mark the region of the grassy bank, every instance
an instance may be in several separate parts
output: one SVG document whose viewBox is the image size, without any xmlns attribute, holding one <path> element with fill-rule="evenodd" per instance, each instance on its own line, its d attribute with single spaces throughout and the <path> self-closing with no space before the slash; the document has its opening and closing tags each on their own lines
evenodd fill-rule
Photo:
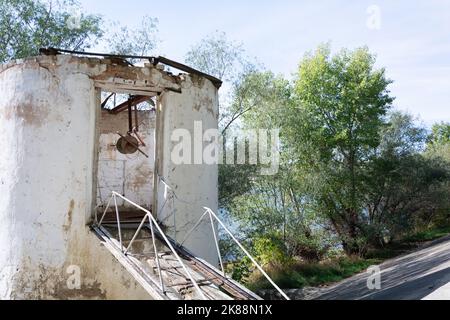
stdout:
<svg viewBox="0 0 450 320">
<path fill-rule="evenodd" d="M 306 286 L 317 286 L 338 281 L 345 278 L 349 277 L 366 269 L 370 266 L 381 262 L 376 259 L 365 259 L 354 257 L 342 257 L 340 258 L 318 263 L 309 263 L 299 262 L 284 266 L 270 267 L 268 273 L 277 284 L 282 288 L 300 288 Z M 247 286 L 252 290 L 257 291 L 261 289 L 271 289 L 273 288 L 267 280 L 260 275 L 255 275 L 249 279 Z"/>
<path fill-rule="evenodd" d="M 398 256 L 417 248 L 425 242 L 437 239 L 450 234 L 450 226 L 444 227 L 434 228 L 412 234 L 399 241 L 394 242 L 381 249 L 373 249 L 368 252 L 365 258 L 344 256 L 319 262 L 309 263 L 299 261 L 282 266 L 266 266 L 267 271 L 274 281 L 282 288 L 301 288 L 307 286 L 317 286 L 324 285 L 339 281 L 366 270 L 369 266 L 381 263 L 384 260 Z M 257 291 L 261 289 L 272 289 L 271 285 L 261 274 L 255 273 L 247 279 L 247 286 L 252 290 Z"/>
<path fill-rule="evenodd" d="M 422 242 L 434 240 L 445 236 L 450 234 L 450 226 L 445 226 L 447 227 L 442 227 L 430 229 L 425 231 L 419 232 L 410 236 L 405 238 L 406 243 L 407 242 Z"/>
</svg>

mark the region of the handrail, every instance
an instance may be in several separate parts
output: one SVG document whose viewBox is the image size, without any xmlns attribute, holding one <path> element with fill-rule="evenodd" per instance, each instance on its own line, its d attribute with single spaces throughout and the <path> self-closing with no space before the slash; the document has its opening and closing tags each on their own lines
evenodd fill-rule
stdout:
<svg viewBox="0 0 450 320">
<path fill-rule="evenodd" d="M 239 247 L 249 258 L 252 262 L 259 270 L 270 283 L 287 301 L 291 299 L 283 292 L 263 269 L 250 254 L 234 236 L 231 232 L 211 209 L 207 207 L 202 207 L 205 211 L 200 217 L 195 224 L 186 234 L 184 238 L 180 243 L 181 247 L 192 233 L 200 224 L 205 216 L 209 214 L 214 240 L 218 256 L 221 269 L 224 277 L 228 277 L 227 276 L 224 269 L 223 263 L 216 232 L 214 225 L 213 218 L 218 222 L 231 237 L 232 239 Z M 179 198 L 176 194 L 174 190 L 162 177 L 158 175 L 159 180 L 170 190 L 175 198 L 184 203 L 195 204 L 195 203 Z"/>
<path fill-rule="evenodd" d="M 161 290 L 165 292 L 163 279 L 161 271 L 161 267 L 159 261 L 159 257 L 155 241 L 153 225 L 156 227 L 159 233 L 184 270 L 189 278 L 193 285 L 199 293 L 203 300 L 207 300 L 205 295 L 179 256 L 166 236 L 156 220 L 153 216 L 150 211 L 142 207 L 128 199 L 122 195 L 114 191 L 112 191 L 111 197 L 100 220 L 97 224 L 100 227 L 108 209 L 113 198 L 114 200 L 120 243 L 120 250 L 126 255 L 131 247 L 132 244 L 141 230 L 146 220 L 148 219 L 150 226 L 153 243 L 157 265 L 160 281 Z M 133 237 L 125 251 L 122 241 L 121 229 L 119 212 L 117 204 L 116 197 L 119 197 L 130 204 L 137 208 L 146 213 Z"/>
<path fill-rule="evenodd" d="M 219 247 L 212 218 L 214 218 L 222 227 L 239 247 L 259 270 L 270 283 L 286 300 L 290 300 L 290 299 L 274 281 L 270 277 L 257 262 L 251 255 L 235 237 L 231 232 L 218 217 L 211 209 L 207 207 L 203 207 L 206 211 L 200 218 L 194 226 L 186 235 L 181 244 L 182 245 L 189 237 L 192 233 L 198 226 L 207 213 L 208 213 L 210 217 L 213 230 L 214 238 L 216 245 L 223 274 L 226 276 L 223 266 Z"/>
<path fill-rule="evenodd" d="M 112 196 L 109 200 L 102 217 L 98 225 L 101 225 L 104 217 L 110 205 L 112 198 L 114 197 L 116 209 L 116 216 L 118 221 L 118 225 L 121 250 L 123 250 L 119 217 L 116 200 L 116 196 L 118 196 L 127 202 L 146 213 L 131 241 L 128 246 L 123 252 L 127 254 L 132 245 L 143 226 L 147 218 L 148 218 L 152 235 L 153 243 L 160 280 L 161 284 L 160 285 L 163 292 L 164 292 L 164 285 L 159 262 L 159 258 L 154 240 L 153 222 L 170 249 L 175 255 L 197 290 L 201 294 L 202 298 L 206 299 L 205 295 L 200 289 L 197 283 L 187 269 L 177 254 L 156 220 L 148 210 L 140 206 L 113 190 Z M 200 217 L 193 227 L 187 232 L 183 240 L 179 243 L 181 247 L 193 232 L 201 223 L 204 218 L 208 213 L 211 225 L 215 244 L 222 273 L 224 277 L 228 277 L 225 272 L 215 227 L 213 219 L 217 221 L 231 238 L 269 282 L 286 300 L 291 300 L 284 292 L 270 277 L 231 232 L 219 218 L 214 211 L 207 207 L 202 207 L 205 211 Z M 173 197 L 182 202 L 192 204 L 194 203 L 182 199 L 177 196 L 172 187 L 165 182 L 163 178 L 158 175 L 159 180 L 166 186 L 165 195 L 168 188 L 171 192 Z M 173 212 L 174 216 L 174 224 L 175 222 L 175 212 Z"/>
</svg>

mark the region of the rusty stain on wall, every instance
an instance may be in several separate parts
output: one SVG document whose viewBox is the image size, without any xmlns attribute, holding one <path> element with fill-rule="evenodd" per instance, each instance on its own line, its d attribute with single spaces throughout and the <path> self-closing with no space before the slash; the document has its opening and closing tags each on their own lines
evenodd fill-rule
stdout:
<svg viewBox="0 0 450 320">
<path fill-rule="evenodd" d="M 150 110 L 144 110 L 138 111 L 139 127 L 139 135 L 147 145 L 140 148 L 149 155 L 149 159 L 137 152 L 133 154 L 125 155 L 120 153 L 115 146 L 115 143 L 119 137 L 116 132 L 118 131 L 125 135 L 128 130 L 128 115 L 126 111 L 116 114 L 112 114 L 105 110 L 102 110 L 98 125 L 100 133 L 99 150 L 98 183 L 99 195 L 97 199 L 97 205 L 101 205 L 109 196 L 111 191 L 113 190 L 123 194 L 131 200 L 136 202 L 145 207 L 150 208 L 152 203 L 153 185 L 154 151 L 155 125 L 156 117 L 154 112 Z M 126 202 L 122 206 L 130 206 Z"/>
<path fill-rule="evenodd" d="M 0 234 L 16 234 L 15 246 L 11 247 L 7 237 L 0 237 L 2 247 L 7 253 L 0 255 L 0 298 L 11 299 L 93 299 L 138 298 L 145 299 L 148 295 L 89 229 L 95 203 L 96 180 L 95 157 L 93 150 L 97 150 L 99 129 L 95 128 L 98 118 L 96 99 L 97 90 L 115 88 L 119 91 L 126 86 L 118 87 L 123 79 L 132 90 L 156 93 L 164 91 L 183 95 L 183 102 L 186 107 L 183 119 L 166 119 L 166 128 L 171 122 L 189 124 L 192 119 L 194 104 L 203 118 L 210 120 L 204 108 L 216 101 L 200 100 L 203 95 L 215 95 L 205 78 L 194 76 L 192 85 L 186 76 L 174 76 L 152 66 L 140 67 L 127 67 L 113 64 L 106 59 L 95 59 L 64 55 L 35 57 L 0 66 L 0 130 L 5 139 L 0 139 L 1 150 L 8 155 L 1 158 L 0 183 Z M 141 197 L 136 202 L 152 201 L 154 159 L 145 163 L 143 157 L 118 155 L 111 145 L 117 132 L 127 130 L 127 121 L 119 128 L 113 124 L 102 132 L 108 136 L 109 145 L 105 145 L 106 157 L 115 162 L 126 162 L 131 173 L 121 170 L 119 176 L 129 182 L 127 191 L 130 198 L 136 193 Z M 67 286 L 67 267 L 73 264 L 81 267 L 81 289 L 71 290 Z M 151 118 L 141 126 L 149 154 L 154 153 L 155 119 Z M 177 97 L 169 94 L 164 108 L 178 110 Z M 29 212 L 39 212 L 30 225 L 22 226 L 16 222 L 29 219 Z M 192 174 L 187 170 L 187 178 L 173 180 L 174 185 L 187 180 L 192 181 Z M 24 161 L 18 167 L 16 159 L 20 155 Z M 144 244 L 137 242 L 136 249 L 144 250 Z M 191 87 L 179 92 L 186 81 Z M 158 86 L 154 92 L 147 88 L 153 85 Z M 144 120 L 146 116 L 139 114 L 139 121 Z M 213 185 L 203 177 L 206 182 L 200 185 Z M 212 188 L 201 193 L 215 192 Z M 180 192 L 190 188 L 183 185 Z M 29 180 L 29 172 L 36 174 Z M 214 209 L 214 203 L 207 204 Z"/>
<path fill-rule="evenodd" d="M 73 217 L 72 217 L 75 204 L 74 200 L 72 199 L 69 204 L 69 208 L 67 214 L 67 220 L 63 227 L 64 227 L 64 230 L 67 231 L 70 229 L 72 222 Z"/>
<path fill-rule="evenodd" d="M 28 96 L 23 103 L 14 103 L 7 107 L 0 110 L 0 115 L 4 117 L 5 120 L 19 119 L 23 120 L 25 124 L 40 127 L 47 122 L 46 121 L 49 114 L 49 111 L 45 105 L 37 106 L 33 106 L 32 101 L 32 97 Z"/>
</svg>

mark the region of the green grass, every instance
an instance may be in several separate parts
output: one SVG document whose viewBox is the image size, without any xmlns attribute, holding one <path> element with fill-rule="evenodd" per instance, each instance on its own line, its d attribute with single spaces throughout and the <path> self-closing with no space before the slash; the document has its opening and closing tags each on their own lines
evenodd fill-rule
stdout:
<svg viewBox="0 0 450 320">
<path fill-rule="evenodd" d="M 434 240 L 445 236 L 450 234 L 450 226 L 445 226 L 447 227 L 438 227 L 429 229 L 429 230 L 418 232 L 405 238 L 404 241 L 409 242 L 422 242 Z"/>
<path fill-rule="evenodd" d="M 394 242 L 382 248 L 370 249 L 364 258 L 352 257 L 342 257 L 333 259 L 328 261 L 313 263 L 297 262 L 282 266 L 270 267 L 268 272 L 271 277 L 280 287 L 285 289 L 294 288 L 301 288 L 307 286 L 318 286 L 328 284 L 339 281 L 366 270 L 369 266 L 378 264 L 387 259 L 395 257 L 419 247 L 421 243 L 434 240 L 450 234 L 450 226 L 431 228 L 427 230 L 415 233 L 406 237 L 399 241 Z M 272 289 L 270 283 L 260 274 L 256 274 L 250 276 L 247 282 L 249 289 L 256 291 L 263 289 Z"/>
<path fill-rule="evenodd" d="M 424 242 L 435 240 L 450 234 L 450 226 L 441 226 L 418 232 L 411 234 L 398 241 L 393 242 L 387 245 L 383 248 L 370 249 L 366 256 L 368 258 L 374 258 L 384 260 L 395 257 L 408 252 L 419 247 Z"/>
<path fill-rule="evenodd" d="M 382 248 L 375 248 L 369 249 L 365 256 L 366 258 L 373 259 L 386 260 L 401 255 L 414 249 L 418 247 L 418 243 L 405 242 L 394 242 L 389 244 Z"/>
<path fill-rule="evenodd" d="M 342 257 L 333 261 L 329 261 L 318 263 L 307 263 L 299 262 L 284 266 L 273 267 L 269 270 L 269 274 L 276 283 L 282 288 L 300 288 L 306 286 L 317 286 L 339 281 L 367 269 L 370 266 L 381 262 L 376 259 L 372 259 L 352 258 Z M 247 285 L 252 290 L 268 289 L 272 287 L 266 279 L 260 275 L 251 278 Z"/>
</svg>

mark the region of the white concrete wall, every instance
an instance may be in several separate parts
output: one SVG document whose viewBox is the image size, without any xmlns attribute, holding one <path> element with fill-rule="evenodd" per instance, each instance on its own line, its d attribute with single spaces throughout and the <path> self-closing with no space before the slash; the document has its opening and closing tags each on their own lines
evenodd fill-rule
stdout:
<svg viewBox="0 0 450 320">
<path fill-rule="evenodd" d="M 79 58 L 61 55 L 54 57 L 39 57 L 0 66 L 0 299 L 54 298 L 69 299 L 75 298 L 114 299 L 120 298 L 147 299 L 147 294 L 99 243 L 97 239 L 88 229 L 96 202 L 98 150 L 99 132 L 96 128 L 96 119 L 99 115 L 98 88 L 108 91 L 117 91 L 134 94 L 142 94 L 164 92 L 161 99 L 157 133 L 159 157 L 158 172 L 174 187 L 178 195 L 189 203 L 174 202 L 179 240 L 202 213 L 201 205 L 217 211 L 217 165 L 174 165 L 170 160 L 170 153 L 173 146 L 169 136 L 174 128 L 183 127 L 193 131 L 193 120 L 202 120 L 204 129 L 217 127 L 218 109 L 217 90 L 209 80 L 188 76 L 180 77 L 167 74 L 151 66 L 144 68 L 116 66 L 106 60 Z M 216 264 L 217 258 L 209 223 L 205 223 L 187 243 L 188 247 L 200 256 Z M 67 273 L 67 267 L 77 265 L 81 272 L 81 289 L 70 290 L 66 284 L 71 275 Z M 155 192 L 159 203 L 165 192 L 160 186 Z M 174 211 L 160 212 L 158 218 L 163 219 Z M 182 93 L 173 92 L 182 89 Z"/>
<path fill-rule="evenodd" d="M 93 208 L 93 187 L 95 126 L 96 94 L 94 83 L 88 75 L 79 71 L 77 63 L 68 63 L 58 66 L 59 61 L 45 57 L 23 63 L 4 66 L 0 69 L 0 168 L 0 299 L 46 299 L 59 298 L 63 299 L 80 298 L 106 299 L 125 298 L 148 298 L 148 296 L 99 243 L 98 239 L 88 230 L 87 224 Z M 70 290 L 66 284 L 71 275 L 66 272 L 69 265 L 79 266 L 81 273 L 81 289 Z"/>
<path fill-rule="evenodd" d="M 148 158 L 138 151 L 133 154 L 121 154 L 114 145 L 120 136 L 115 132 L 119 131 L 124 136 L 128 130 L 128 113 L 125 111 L 116 115 L 110 114 L 106 111 L 102 111 L 99 123 L 100 134 L 99 141 L 99 149 L 98 180 L 97 205 L 105 205 L 111 195 L 111 191 L 119 192 L 129 199 L 146 208 L 150 209 L 153 202 L 153 179 L 155 147 L 155 121 L 156 117 L 155 112 L 149 111 L 138 111 L 139 131 L 139 135 L 146 145 L 139 148 L 149 156 Z M 126 208 L 131 206 L 126 202 L 121 199 L 117 199 L 119 206 Z"/>
<path fill-rule="evenodd" d="M 175 129 L 187 129 L 194 138 L 194 121 L 201 121 L 203 131 L 210 129 L 217 129 L 218 123 L 218 92 L 216 87 L 208 80 L 191 75 L 185 77 L 181 84 L 183 93 L 165 92 L 161 97 L 157 112 L 157 172 L 174 190 L 178 198 L 171 198 L 171 191 L 165 192 L 165 187 L 163 183 L 158 183 L 157 197 L 158 219 L 168 226 L 169 233 L 179 241 L 183 240 L 188 231 L 192 228 L 204 211 L 203 206 L 209 207 L 217 213 L 218 205 L 218 165 L 194 164 L 194 143 L 191 144 L 192 164 L 186 164 L 176 165 L 171 158 L 171 153 L 178 141 L 171 141 L 171 135 Z M 214 265 L 218 265 L 218 258 L 210 222 L 206 219 L 188 239 L 185 244 L 188 249 Z M 203 147 L 210 143 L 203 142 Z"/>
</svg>

